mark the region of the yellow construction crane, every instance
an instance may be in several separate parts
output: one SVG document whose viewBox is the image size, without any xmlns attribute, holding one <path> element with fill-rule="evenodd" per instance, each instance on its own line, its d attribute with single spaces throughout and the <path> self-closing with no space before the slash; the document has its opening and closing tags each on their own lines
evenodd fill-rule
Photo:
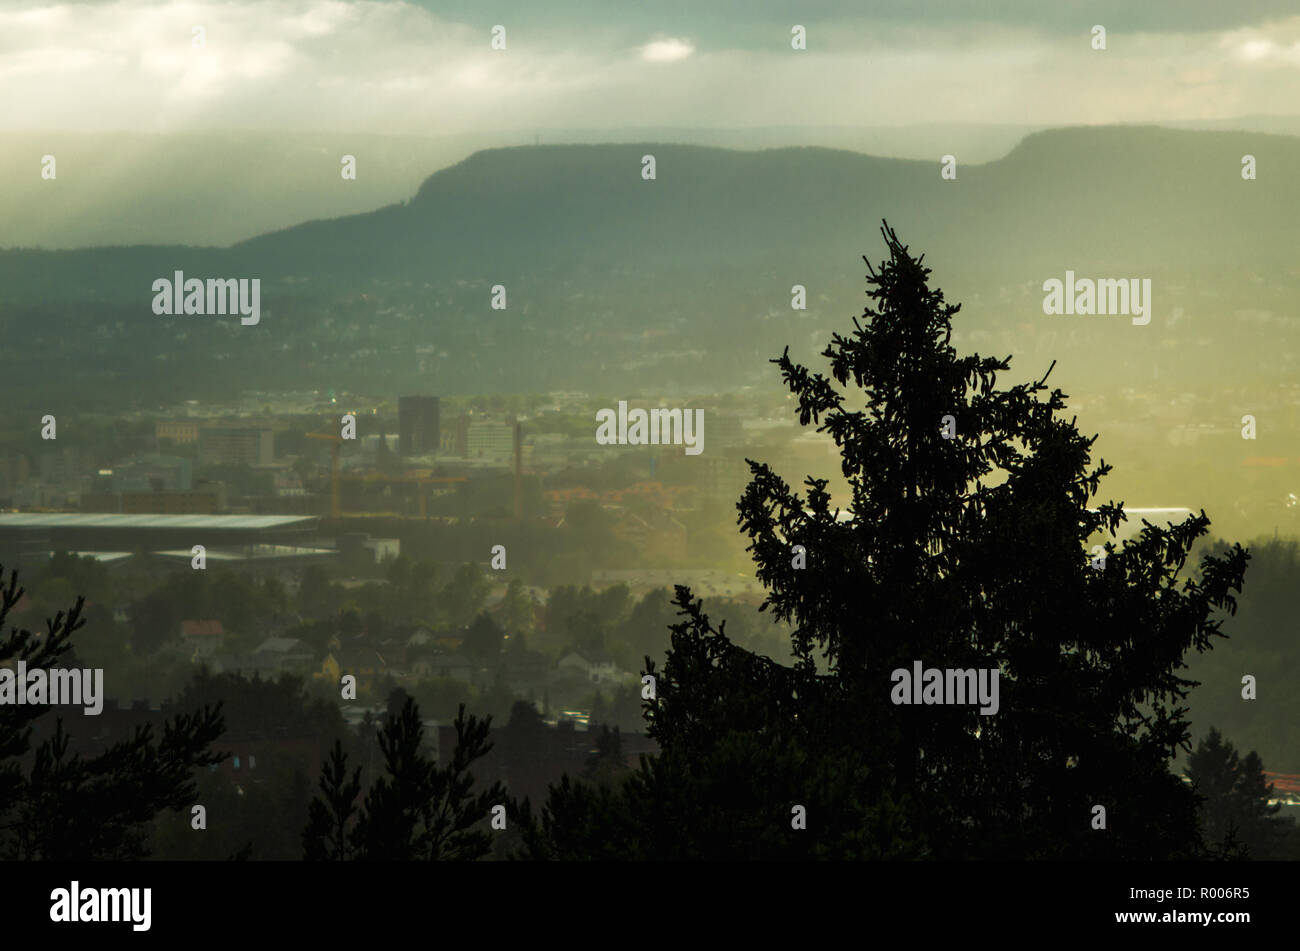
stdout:
<svg viewBox="0 0 1300 951">
<path fill-rule="evenodd" d="M 330 510 L 332 519 L 337 520 L 341 517 L 340 486 L 340 450 L 343 439 L 340 434 L 307 433 L 307 438 L 323 439 L 332 441 L 331 454 L 331 503 Z"/>
<path fill-rule="evenodd" d="M 331 441 L 331 492 L 330 517 L 335 520 L 341 519 L 341 483 L 345 480 L 352 481 L 398 483 L 412 483 L 417 486 L 420 517 L 427 517 L 425 486 L 431 484 L 447 484 L 462 483 L 466 481 L 466 477 L 434 477 L 415 473 L 398 476 L 386 476 L 381 473 L 375 472 L 346 476 L 342 476 L 340 470 L 340 449 L 343 441 L 341 435 L 321 433 L 307 433 L 306 437 Z"/>
<path fill-rule="evenodd" d="M 365 483 L 412 484 L 417 487 L 420 518 L 427 518 L 427 494 L 424 487 L 431 484 L 453 484 L 466 482 L 467 478 L 463 476 L 449 477 L 436 477 L 415 472 L 396 476 L 391 476 L 378 472 L 371 472 L 355 475 L 341 476 L 340 479 L 346 481 L 359 481 Z"/>
<path fill-rule="evenodd" d="M 463 483 L 467 481 L 466 477 L 419 477 L 409 480 L 418 485 L 419 501 L 419 516 L 427 519 L 427 494 L 425 490 L 425 485 L 436 484 L 446 484 Z"/>
</svg>

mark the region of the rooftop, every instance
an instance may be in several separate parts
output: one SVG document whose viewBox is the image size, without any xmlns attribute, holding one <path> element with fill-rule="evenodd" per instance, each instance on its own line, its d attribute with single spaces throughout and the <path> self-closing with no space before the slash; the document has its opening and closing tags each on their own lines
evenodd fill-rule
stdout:
<svg viewBox="0 0 1300 951">
<path fill-rule="evenodd" d="M 13 528 L 110 528 L 207 530 L 220 529 L 253 530 L 289 527 L 308 528 L 317 521 L 317 516 L 277 515 L 124 514 L 76 513 L 0 513 L 0 529 Z"/>
<path fill-rule="evenodd" d="M 68 553 L 76 557 L 92 559 L 105 564 L 115 564 L 134 557 L 134 553 L 129 551 L 77 551 Z M 48 553 L 52 557 L 57 553 L 52 551 Z"/>
<path fill-rule="evenodd" d="M 182 620 L 181 625 L 181 634 L 183 638 L 212 636 L 223 637 L 225 632 L 221 621 L 214 619 L 204 620 Z"/>
<path fill-rule="evenodd" d="M 244 561 L 285 559 L 311 557 L 318 558 L 334 557 L 339 553 L 334 549 L 294 546 L 261 544 L 244 546 L 236 548 L 205 547 L 205 558 L 210 561 Z M 150 552 L 155 557 L 166 559 L 179 559 L 188 561 L 194 557 L 192 549 L 175 549 Z"/>
</svg>

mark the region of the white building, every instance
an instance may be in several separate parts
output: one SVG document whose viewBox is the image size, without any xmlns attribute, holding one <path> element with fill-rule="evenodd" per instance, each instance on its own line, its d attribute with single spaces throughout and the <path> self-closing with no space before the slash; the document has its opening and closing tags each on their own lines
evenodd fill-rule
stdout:
<svg viewBox="0 0 1300 951">
<path fill-rule="evenodd" d="M 601 685 L 617 682 L 622 679 L 622 675 L 615 666 L 611 657 L 603 651 L 593 652 L 575 651 L 567 655 L 559 661 L 558 666 L 561 671 L 572 670 L 580 674 L 590 683 Z"/>
<path fill-rule="evenodd" d="M 466 432 L 466 453 L 469 458 L 484 458 L 509 459 L 513 456 L 514 446 L 514 427 L 512 423 L 485 421 L 473 421 L 468 424 Z"/>
</svg>

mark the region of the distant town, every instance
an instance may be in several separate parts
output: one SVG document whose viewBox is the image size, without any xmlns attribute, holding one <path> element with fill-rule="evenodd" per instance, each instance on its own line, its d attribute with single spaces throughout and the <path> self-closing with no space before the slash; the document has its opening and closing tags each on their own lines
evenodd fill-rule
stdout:
<svg viewBox="0 0 1300 951">
<path fill-rule="evenodd" d="M 525 783 L 539 791 L 581 762 L 593 740 L 574 740 L 609 724 L 625 732 L 620 752 L 630 765 L 653 745 L 640 734 L 640 673 L 647 655 L 661 658 L 668 645 L 675 583 L 734 615 L 732 637 L 780 658 L 788 658 L 788 635 L 756 610 L 763 597 L 730 512 L 749 477 L 748 455 L 789 473 L 835 470 L 834 443 L 782 417 L 783 399 L 756 407 L 751 395 L 706 400 L 707 450 L 694 457 L 671 445 L 601 445 L 595 437 L 597 410 L 608 397 L 565 391 L 532 398 L 443 399 L 429 394 L 370 401 L 348 394 L 306 392 L 256 395 L 224 406 L 185 403 L 160 414 L 135 414 L 101 432 L 94 417 L 64 418 L 33 453 L 9 448 L 0 458 L 0 563 L 20 570 L 27 591 L 10 620 L 35 629 L 84 593 L 88 628 L 75 647 L 83 663 L 108 669 L 106 714 L 93 726 L 102 743 L 151 710 L 159 715 L 197 672 L 273 680 L 288 674 L 337 705 L 352 726 L 380 715 L 398 688 L 419 700 L 435 742 L 462 702 L 505 725 L 514 702 L 529 702 L 557 734 L 554 768 Z M 237 762 L 266 768 L 289 737 L 230 735 Z M 356 677 L 356 702 L 339 699 L 343 676 Z M 305 765 L 314 771 L 324 751 L 312 746 Z M 637 405 L 662 405 L 652 393 Z"/>
</svg>

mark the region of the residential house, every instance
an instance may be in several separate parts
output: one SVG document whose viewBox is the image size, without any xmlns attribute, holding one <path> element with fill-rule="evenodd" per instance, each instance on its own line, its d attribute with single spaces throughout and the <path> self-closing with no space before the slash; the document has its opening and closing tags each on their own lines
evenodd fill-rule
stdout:
<svg viewBox="0 0 1300 951">
<path fill-rule="evenodd" d="M 297 638 L 274 637 L 266 640 L 254 650 L 252 656 L 255 669 L 274 675 L 285 672 L 294 673 L 304 673 L 312 666 L 314 658 L 313 652 L 307 644 Z"/>
<path fill-rule="evenodd" d="M 225 634 L 222 623 L 214 618 L 209 620 L 182 620 L 180 627 L 180 637 L 183 651 L 193 662 L 209 661 L 215 658 L 224 642 Z"/>
<path fill-rule="evenodd" d="M 458 654 L 439 654 L 427 657 L 427 663 L 432 677 L 455 679 L 467 683 L 472 681 L 475 666 L 465 656 Z"/>
<path fill-rule="evenodd" d="M 612 658 L 606 651 L 574 651 L 562 658 L 557 665 L 561 672 L 579 674 L 587 682 L 600 685 L 615 683 L 622 679 L 623 675 L 615 666 Z"/>
<path fill-rule="evenodd" d="M 327 653 L 319 671 L 313 673 L 313 679 L 321 680 L 332 685 L 337 685 L 341 684 L 342 671 L 340 665 L 332 651 Z"/>
<path fill-rule="evenodd" d="M 545 685 L 549 664 L 548 656 L 540 651 L 523 649 L 521 650 L 507 650 L 503 655 L 502 671 L 507 683 L 516 691 L 525 691 L 529 689 L 539 689 Z"/>
<path fill-rule="evenodd" d="M 338 659 L 341 675 L 352 675 L 357 677 L 358 683 L 369 681 L 386 676 L 390 671 L 390 665 L 383 655 L 372 648 L 361 646 L 342 651 Z"/>
</svg>

